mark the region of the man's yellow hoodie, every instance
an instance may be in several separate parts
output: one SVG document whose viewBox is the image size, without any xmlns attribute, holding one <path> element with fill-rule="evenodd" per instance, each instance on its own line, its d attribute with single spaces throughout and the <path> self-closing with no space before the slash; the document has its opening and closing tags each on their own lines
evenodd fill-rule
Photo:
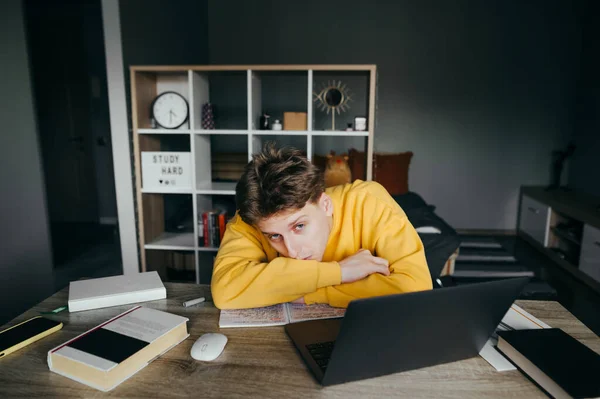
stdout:
<svg viewBox="0 0 600 399">
<path fill-rule="evenodd" d="M 237 215 L 229 222 L 215 261 L 212 279 L 212 294 L 215 305 L 220 309 L 261 307 L 292 301 L 304 296 L 306 304 L 325 303 L 338 307 L 346 307 L 352 299 L 432 289 L 432 283 L 422 243 L 417 233 L 398 204 L 380 184 L 358 180 L 353 183 L 329 188 L 325 191 L 333 201 L 333 224 L 322 261 L 302 260 L 280 257 L 260 230 L 247 224 Z M 391 275 L 386 276 L 376 273 L 356 282 L 341 284 L 341 268 L 338 262 L 354 254 L 361 249 L 369 249 L 373 255 L 389 260 Z"/>
</svg>

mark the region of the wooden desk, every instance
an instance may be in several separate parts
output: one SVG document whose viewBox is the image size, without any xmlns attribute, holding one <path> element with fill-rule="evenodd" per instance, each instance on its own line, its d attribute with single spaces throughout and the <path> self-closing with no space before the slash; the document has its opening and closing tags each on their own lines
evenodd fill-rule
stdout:
<svg viewBox="0 0 600 399">
<path fill-rule="evenodd" d="M 268 397 L 273 398 L 296 397 L 398 397 L 474 398 L 489 397 L 516 398 L 547 398 L 544 394 L 518 371 L 498 373 L 483 358 L 477 357 L 462 361 L 324 388 L 315 381 L 285 333 L 283 327 L 222 329 L 230 339 L 222 355 L 213 362 L 200 362 L 193 360 L 189 354 L 191 346 L 200 335 L 207 332 L 218 332 L 218 310 L 210 303 L 188 308 L 181 307 L 182 301 L 201 296 L 209 297 L 209 287 L 190 284 L 174 284 L 166 283 L 168 299 L 143 303 L 146 306 L 175 313 L 189 318 L 188 326 L 190 337 L 110 392 L 103 393 L 49 371 L 47 364 L 48 350 L 128 309 L 131 305 L 73 313 L 64 312 L 52 317 L 65 323 L 62 330 L 0 360 L 0 397 L 127 397 L 150 398 L 185 397 Z M 600 339 L 559 304 L 555 302 L 517 301 L 518 305 L 552 326 L 560 328 L 600 353 Z M 13 320 L 3 328 L 67 303 L 68 289 L 64 289 Z"/>
</svg>

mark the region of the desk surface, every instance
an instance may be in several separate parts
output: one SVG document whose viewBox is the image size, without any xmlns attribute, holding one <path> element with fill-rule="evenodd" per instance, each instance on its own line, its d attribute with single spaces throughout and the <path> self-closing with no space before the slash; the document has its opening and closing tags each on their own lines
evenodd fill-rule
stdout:
<svg viewBox="0 0 600 399">
<path fill-rule="evenodd" d="M 324 388 L 315 381 L 281 327 L 222 329 L 230 339 L 223 354 L 213 362 L 197 362 L 188 354 L 194 342 L 203 333 L 220 331 L 218 325 L 219 312 L 211 302 L 188 308 L 181 307 L 182 301 L 202 296 L 210 297 L 209 287 L 190 284 L 167 284 L 167 299 L 143 303 L 146 306 L 189 317 L 188 327 L 190 337 L 110 392 L 103 393 L 49 371 L 46 358 L 48 350 L 124 311 L 133 305 L 72 313 L 65 311 L 51 317 L 64 323 L 62 330 L 0 360 L 0 397 L 137 397 L 141 398 L 170 397 L 341 397 L 402 397 L 472 398 L 491 397 L 514 398 L 547 398 L 544 394 L 518 371 L 496 372 L 486 361 L 479 357 L 452 363 Z M 557 302 L 517 301 L 518 305 L 552 326 L 562 329 L 600 353 L 600 339 Z M 1 329 L 34 316 L 40 312 L 54 309 L 67 303 L 68 289 L 64 289 L 13 320 Z"/>
</svg>

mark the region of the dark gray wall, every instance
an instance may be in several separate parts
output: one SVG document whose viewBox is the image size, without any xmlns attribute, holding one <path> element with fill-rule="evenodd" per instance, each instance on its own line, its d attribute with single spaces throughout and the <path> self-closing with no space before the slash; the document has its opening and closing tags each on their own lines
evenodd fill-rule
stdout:
<svg viewBox="0 0 600 399">
<path fill-rule="evenodd" d="M 180 65 L 209 64 L 208 44 L 207 1 L 183 0 L 175 2 L 169 2 L 165 0 L 126 0 L 119 3 L 123 60 L 129 123 L 132 127 L 131 120 L 130 73 L 129 68 L 134 65 Z"/>
<path fill-rule="evenodd" d="M 583 33 L 583 46 L 580 78 L 578 83 L 577 108 L 577 117 L 573 139 L 577 148 L 569 164 L 569 185 L 576 190 L 600 197 L 600 65 L 600 45 L 598 39 L 600 35 L 600 5 L 597 1 L 589 0 Z"/>
<path fill-rule="evenodd" d="M 119 2 L 119 8 L 121 24 L 121 37 L 129 126 L 132 126 L 131 120 L 130 65 L 196 65 L 208 64 L 209 57 L 208 50 L 208 43 L 207 2 L 200 0 L 179 0 L 175 2 L 164 0 L 125 0 Z M 174 212 L 180 207 L 178 201 L 167 201 L 165 213 L 168 215 Z"/>
<path fill-rule="evenodd" d="M 209 59 L 208 44 L 207 1 L 199 0 L 180 0 L 173 2 L 162 0 L 127 0 L 119 2 L 122 34 L 123 62 L 126 69 L 126 75 L 129 79 L 129 65 L 166 65 L 207 64 Z"/>
<path fill-rule="evenodd" d="M 116 223 L 117 215 L 115 185 L 110 137 L 110 116 L 108 110 L 108 102 L 105 53 L 104 48 L 101 4 L 99 0 L 87 0 L 79 3 L 68 0 L 26 0 L 24 4 L 35 104 L 37 109 L 45 176 L 48 186 L 47 196 L 51 223 L 68 221 L 91 222 L 110 220 Z M 87 162 L 77 163 L 85 172 L 79 177 L 87 182 L 79 188 L 86 192 L 80 196 L 71 190 L 56 188 L 55 181 L 72 172 L 67 170 L 61 173 L 60 160 L 51 154 L 56 153 L 56 142 L 63 142 L 67 139 L 57 132 L 65 131 L 68 126 L 74 127 L 73 136 L 81 136 L 83 140 L 81 148 L 87 154 Z M 76 198 L 82 198 L 89 207 L 87 212 L 81 212 L 75 217 L 64 210 L 67 205 L 76 203 Z M 74 98 L 75 107 L 68 106 L 67 98 Z"/>
<path fill-rule="evenodd" d="M 83 31 L 87 45 L 86 50 L 87 66 L 90 77 L 91 93 L 90 106 L 91 130 L 93 137 L 93 155 L 95 162 L 95 170 L 99 217 L 101 222 L 110 219 L 117 219 L 116 197 L 111 138 L 106 69 L 106 63 L 102 19 L 102 7 L 99 0 L 85 2 L 81 6 L 83 22 Z"/>
<path fill-rule="evenodd" d="M 0 158 L 0 172 L 2 205 L 0 209 L 0 228 L 2 232 L 0 243 L 0 274 L 2 278 L 2 288 L 0 292 L 0 325 L 51 294 L 53 288 L 52 261 L 42 167 L 33 102 L 25 34 L 22 4 L 20 0 L 9 0 L 1 2 L 0 45 L 2 57 L 0 79 L 0 117 L 3 122 L 1 141 L 3 154 Z"/>
<path fill-rule="evenodd" d="M 563 147 L 572 133 L 574 92 L 580 51 L 580 2 L 554 1 L 419 1 L 372 2 L 341 0 L 272 1 L 210 0 L 208 8 L 210 59 L 211 64 L 372 63 L 379 65 L 375 151 L 411 151 L 415 153 L 410 171 L 410 187 L 436 206 L 440 215 L 456 228 L 511 229 L 516 227 L 517 199 L 520 184 L 548 184 L 551 150 Z"/>
<path fill-rule="evenodd" d="M 183 0 L 175 2 L 169 2 L 165 0 L 127 0 L 119 1 L 122 47 L 129 126 L 131 126 L 130 66 L 137 65 L 196 65 L 209 64 L 208 44 L 207 1 Z"/>
</svg>

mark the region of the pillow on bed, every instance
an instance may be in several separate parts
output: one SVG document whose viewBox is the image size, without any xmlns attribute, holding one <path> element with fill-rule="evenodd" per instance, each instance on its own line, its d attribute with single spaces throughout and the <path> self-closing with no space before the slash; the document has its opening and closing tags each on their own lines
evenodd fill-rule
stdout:
<svg viewBox="0 0 600 399">
<path fill-rule="evenodd" d="M 409 151 L 401 153 L 373 153 L 373 180 L 379 182 L 382 186 L 386 188 L 391 195 L 405 194 L 409 191 L 408 182 L 408 172 L 413 153 Z M 358 179 L 365 180 L 366 176 L 366 157 L 365 153 L 351 148 L 348 153 L 349 157 L 348 163 L 352 172 L 352 180 Z"/>
</svg>

